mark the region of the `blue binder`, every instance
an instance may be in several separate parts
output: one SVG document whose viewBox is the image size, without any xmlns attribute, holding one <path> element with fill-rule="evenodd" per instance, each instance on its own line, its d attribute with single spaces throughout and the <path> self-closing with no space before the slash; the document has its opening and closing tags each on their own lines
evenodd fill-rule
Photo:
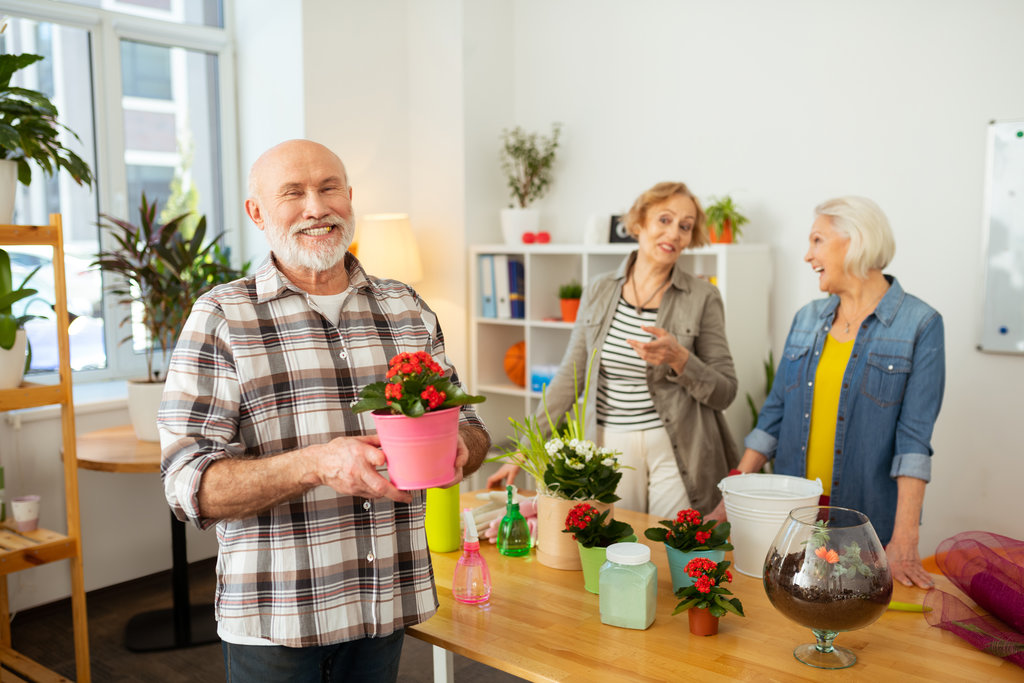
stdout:
<svg viewBox="0 0 1024 683">
<path fill-rule="evenodd" d="M 486 318 L 496 318 L 497 314 L 495 290 L 494 260 L 493 255 L 487 254 L 483 254 L 479 256 L 479 269 L 480 315 Z"/>
</svg>

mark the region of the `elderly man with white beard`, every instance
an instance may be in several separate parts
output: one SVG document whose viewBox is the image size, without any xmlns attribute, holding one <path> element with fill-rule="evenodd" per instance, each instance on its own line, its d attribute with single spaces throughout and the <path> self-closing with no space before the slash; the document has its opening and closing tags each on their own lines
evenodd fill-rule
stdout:
<svg viewBox="0 0 1024 683">
<path fill-rule="evenodd" d="M 396 681 L 404 628 L 428 619 L 438 607 L 424 529 L 424 491 L 400 491 L 383 475 L 385 462 L 368 413 L 354 414 L 349 407 L 364 386 L 383 378 L 393 355 L 426 350 L 458 384 L 457 375 L 445 355 L 443 336 L 435 314 L 408 284 L 369 276 L 348 249 L 354 235 L 352 192 L 342 160 L 325 146 L 307 140 L 290 140 L 267 150 L 251 167 L 246 213 L 266 236 L 271 253 L 254 275 L 215 288 L 196 302 L 172 356 L 159 418 L 165 495 L 175 515 L 204 529 L 216 524 L 219 544 L 215 609 L 228 681 Z M 455 482 L 480 467 L 491 440 L 471 405 L 461 407 Z"/>
</svg>

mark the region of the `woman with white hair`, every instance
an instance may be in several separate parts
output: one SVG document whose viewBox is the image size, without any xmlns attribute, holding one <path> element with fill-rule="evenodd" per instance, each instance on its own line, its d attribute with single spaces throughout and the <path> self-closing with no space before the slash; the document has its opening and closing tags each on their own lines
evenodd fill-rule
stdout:
<svg viewBox="0 0 1024 683">
<path fill-rule="evenodd" d="M 826 493 L 823 503 L 860 510 L 868 516 L 885 548 L 896 581 L 927 588 L 933 582 L 922 566 L 918 549 L 918 534 L 925 487 L 931 474 L 931 433 L 941 405 L 945 377 L 943 320 L 938 312 L 904 290 L 894 276 L 882 274 L 895 252 L 894 239 L 886 216 L 873 201 L 860 197 L 844 197 L 823 202 L 816 209 L 805 260 L 818 276 L 820 289 L 831 296 L 804 305 L 793 320 L 775 378 L 754 430 L 745 439 L 746 449 L 737 470 L 754 473 L 773 458 L 775 473 L 821 479 Z M 722 504 L 710 516 L 724 519 Z"/>
</svg>

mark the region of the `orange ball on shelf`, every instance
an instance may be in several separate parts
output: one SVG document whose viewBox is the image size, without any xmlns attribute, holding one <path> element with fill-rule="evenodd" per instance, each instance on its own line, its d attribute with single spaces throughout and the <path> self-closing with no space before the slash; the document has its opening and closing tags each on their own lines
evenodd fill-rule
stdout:
<svg viewBox="0 0 1024 683">
<path fill-rule="evenodd" d="M 506 353 L 504 359 L 504 370 L 511 381 L 515 384 L 521 387 L 526 387 L 526 374 L 525 341 L 520 341 L 510 347 Z"/>
</svg>

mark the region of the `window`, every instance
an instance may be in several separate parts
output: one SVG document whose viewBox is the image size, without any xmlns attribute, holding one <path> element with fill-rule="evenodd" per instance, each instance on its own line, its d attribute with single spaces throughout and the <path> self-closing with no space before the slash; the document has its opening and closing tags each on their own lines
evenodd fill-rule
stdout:
<svg viewBox="0 0 1024 683">
<path fill-rule="evenodd" d="M 89 163 L 97 179 L 92 189 L 80 187 L 64 172 L 48 177 L 35 167 L 31 186 L 17 186 L 15 223 L 46 223 L 50 212 L 62 213 L 65 235 L 65 258 L 71 326 L 71 361 L 77 379 L 129 377 L 145 373 L 141 351 L 146 341 L 136 315 L 102 292 L 101 273 L 90 267 L 103 237 L 99 228 L 101 213 L 137 223 L 142 194 L 157 201 L 162 222 L 189 211 L 206 217 L 212 231 L 224 231 L 224 197 L 236 198 L 235 175 L 225 173 L 220 160 L 234 157 L 234 141 L 223 137 L 221 127 L 225 99 L 234 89 L 219 68 L 230 46 L 223 24 L 222 0 L 32 0 L 0 0 L 0 13 L 7 17 L 8 28 L 0 37 L 0 52 L 42 54 L 45 59 L 17 73 L 15 84 L 46 92 L 60 112 L 59 120 L 76 133 L 80 141 L 69 134 L 61 141 Z M 51 372 L 57 368 L 52 267 L 47 250 L 11 249 L 15 285 L 39 264 L 30 284 L 39 294 L 19 304 L 24 312 L 41 316 L 27 324 L 33 355 L 31 373 Z M 135 319 L 129 327 L 120 323 L 130 313 Z M 129 334 L 134 343 L 120 343 Z"/>
</svg>

